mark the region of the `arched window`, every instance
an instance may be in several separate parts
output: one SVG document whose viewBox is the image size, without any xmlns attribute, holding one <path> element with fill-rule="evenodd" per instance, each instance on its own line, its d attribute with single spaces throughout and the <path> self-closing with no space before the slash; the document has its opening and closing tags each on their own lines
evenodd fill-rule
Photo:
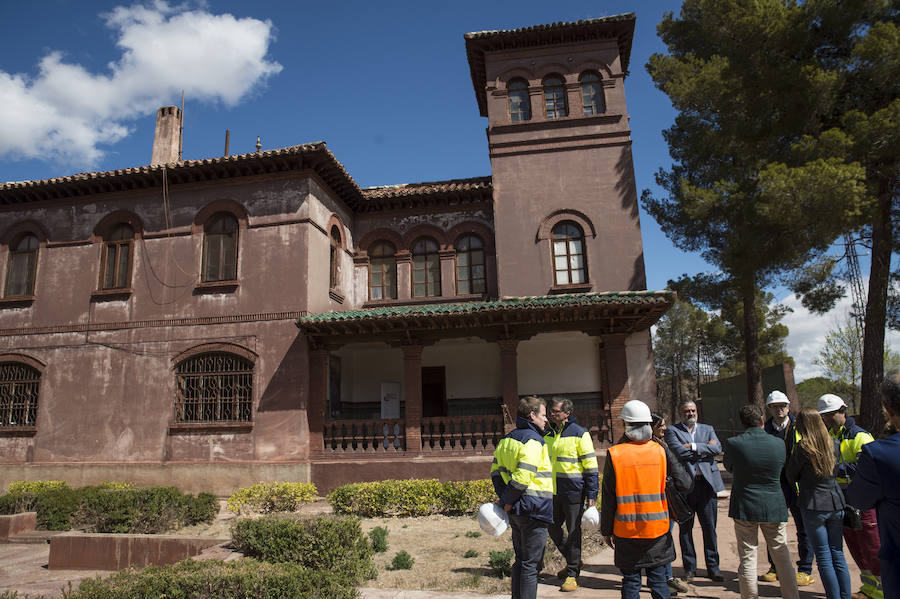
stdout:
<svg viewBox="0 0 900 599">
<path fill-rule="evenodd" d="M 209 218 L 204 225 L 202 276 L 201 281 L 206 282 L 232 281 L 237 279 L 238 233 L 239 228 L 237 219 L 231 213 L 218 213 Z"/>
<path fill-rule="evenodd" d="M 335 290 L 338 286 L 339 278 L 339 272 L 340 252 L 342 248 L 342 244 L 340 231 L 337 225 L 332 225 L 330 233 L 330 288 Z"/>
<path fill-rule="evenodd" d="M 133 251 L 134 231 L 132 227 L 126 224 L 121 224 L 113 229 L 111 233 L 105 238 L 101 257 L 100 274 L 100 290 L 115 289 L 129 288 L 132 263 Z"/>
<path fill-rule="evenodd" d="M 584 245 L 584 234 L 581 228 L 575 223 L 571 221 L 562 221 L 554 226 L 552 232 L 552 249 L 554 264 L 555 285 L 577 284 L 586 282 L 586 271 Z"/>
<path fill-rule="evenodd" d="M 509 82 L 508 87 L 508 97 L 510 118 L 511 122 L 518 122 L 531 120 L 531 108 L 528 87 L 528 83 L 522 79 L 516 79 Z"/>
<path fill-rule="evenodd" d="M 28 233 L 22 235 L 10 245 L 7 275 L 4 292 L 4 297 L 12 298 L 32 296 L 34 292 L 35 276 L 38 256 L 39 240 L 34 234 Z"/>
<path fill-rule="evenodd" d="M 580 79 L 583 111 L 583 115 L 594 115 L 604 113 L 606 109 L 605 104 L 605 100 L 600 76 L 593 72 L 587 72 L 582 74 Z"/>
<path fill-rule="evenodd" d="M 412 297 L 432 297 L 441 295 L 440 258 L 438 252 L 438 244 L 431 238 L 421 238 L 413 244 L 412 255 L 413 268 L 412 277 Z"/>
<path fill-rule="evenodd" d="M 27 426 L 35 426 L 37 413 L 39 392 L 40 372 L 29 365 L 18 362 L 0 362 L 0 431 L 4 427 Z"/>
<path fill-rule="evenodd" d="M 390 242 L 382 241 L 371 246 L 367 253 L 370 259 L 369 268 L 369 299 L 373 300 L 392 299 L 397 299 L 397 284 L 396 249 Z"/>
<path fill-rule="evenodd" d="M 543 84 L 543 90 L 546 118 L 551 119 L 555 119 L 568 116 L 568 109 L 566 99 L 565 81 L 561 76 L 555 75 L 550 75 L 545 78 Z"/>
<path fill-rule="evenodd" d="M 485 259 L 482 239 L 475 235 L 468 234 L 459 238 L 456 243 L 457 294 L 470 294 L 485 293 L 486 289 Z"/>
<path fill-rule="evenodd" d="M 253 383 L 253 362 L 240 356 L 225 352 L 210 352 L 188 358 L 176 366 L 175 422 L 247 422 L 252 420 Z"/>
</svg>

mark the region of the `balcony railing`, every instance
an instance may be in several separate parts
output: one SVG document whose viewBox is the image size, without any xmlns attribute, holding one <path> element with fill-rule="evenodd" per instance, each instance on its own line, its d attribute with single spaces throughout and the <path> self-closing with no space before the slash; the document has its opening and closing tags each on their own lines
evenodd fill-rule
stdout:
<svg viewBox="0 0 900 599">
<path fill-rule="evenodd" d="M 504 427 L 503 418 L 499 415 L 481 415 L 479 416 L 442 417 L 423 418 L 421 427 L 422 447 L 422 453 L 440 452 L 481 453 L 492 452 L 504 434 Z"/>
<path fill-rule="evenodd" d="M 384 455 L 405 451 L 406 447 L 405 436 L 405 421 L 401 419 L 371 419 L 367 420 L 331 420 L 325 422 L 324 433 L 324 450 L 325 454 Z"/>
</svg>

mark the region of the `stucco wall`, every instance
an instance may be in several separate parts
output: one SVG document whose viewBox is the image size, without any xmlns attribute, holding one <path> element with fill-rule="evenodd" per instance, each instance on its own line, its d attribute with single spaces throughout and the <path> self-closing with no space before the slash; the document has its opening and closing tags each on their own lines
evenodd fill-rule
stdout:
<svg viewBox="0 0 900 599">
<path fill-rule="evenodd" d="M 518 390 L 520 395 L 539 394 L 598 392 L 602 389 L 599 365 L 598 339 L 581 333 L 545 333 L 518 344 Z"/>
</svg>

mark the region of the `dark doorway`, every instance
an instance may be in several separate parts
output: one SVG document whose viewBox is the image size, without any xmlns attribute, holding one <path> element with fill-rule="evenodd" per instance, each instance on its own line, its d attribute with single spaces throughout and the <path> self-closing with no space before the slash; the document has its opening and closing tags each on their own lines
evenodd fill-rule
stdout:
<svg viewBox="0 0 900 599">
<path fill-rule="evenodd" d="M 422 395 L 423 417 L 447 417 L 446 386 L 445 367 L 441 366 L 435 367 L 422 367 Z"/>
</svg>

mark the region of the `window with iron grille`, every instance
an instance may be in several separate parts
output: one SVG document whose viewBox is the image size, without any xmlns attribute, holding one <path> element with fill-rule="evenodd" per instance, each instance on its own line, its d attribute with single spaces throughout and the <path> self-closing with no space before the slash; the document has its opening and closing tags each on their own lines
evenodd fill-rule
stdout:
<svg viewBox="0 0 900 599">
<path fill-rule="evenodd" d="M 369 300 L 397 299 L 397 279 L 396 250 L 392 243 L 382 241 L 371 246 L 367 253 L 370 259 L 369 270 Z"/>
<path fill-rule="evenodd" d="M 551 119 L 561 118 L 568 116 L 568 111 L 566 98 L 565 81 L 561 76 L 556 75 L 552 75 L 545 78 L 543 85 L 543 91 L 544 97 L 546 118 Z"/>
<path fill-rule="evenodd" d="M 580 80 L 581 84 L 583 115 L 595 115 L 605 113 L 605 99 L 600 77 L 597 73 L 591 72 L 582 73 Z"/>
<path fill-rule="evenodd" d="M 175 422 L 215 423 L 220 422 L 249 422 L 252 418 L 253 384 L 253 362 L 240 356 L 224 352 L 210 352 L 191 357 L 178 364 L 176 372 Z"/>
<path fill-rule="evenodd" d="M 233 281 L 237 279 L 238 233 L 239 228 L 237 219 L 233 215 L 226 213 L 218 213 L 210 218 L 204 225 L 203 259 L 202 268 L 202 282 Z"/>
<path fill-rule="evenodd" d="M 531 109 L 530 100 L 527 82 L 521 79 L 517 79 L 509 82 L 508 87 L 508 97 L 510 118 L 511 122 L 516 122 L 527 121 L 531 119 Z"/>
<path fill-rule="evenodd" d="M 35 426 L 37 413 L 39 392 L 40 372 L 31 366 L 17 362 L 1 362 L 0 367 L 0 427 Z"/>
<path fill-rule="evenodd" d="M 133 250 L 134 230 L 128 224 L 121 224 L 115 228 L 109 236 L 104 239 L 104 247 L 101 259 L 101 277 L 100 286 L 101 290 L 116 289 L 124 289 L 129 287 Z"/>
<path fill-rule="evenodd" d="M 562 221 L 553 227 L 552 234 L 552 249 L 554 265 L 555 284 L 560 285 L 586 283 L 586 278 L 584 243 L 584 234 L 581 228 L 575 223 L 571 221 Z"/>
<path fill-rule="evenodd" d="M 421 238 L 413 246 L 412 254 L 413 272 L 413 297 L 433 297 L 441 295 L 441 285 L 440 258 L 438 252 L 438 243 L 428 238 Z"/>
<path fill-rule="evenodd" d="M 3 296 L 7 298 L 32 296 L 34 292 L 35 274 L 37 264 L 39 241 L 35 235 L 28 233 L 21 236 L 10 245 L 6 282 Z"/>
<path fill-rule="evenodd" d="M 471 294 L 484 293 L 486 288 L 485 260 L 482 240 L 478 236 L 469 234 L 462 237 L 456 242 L 457 294 Z"/>
</svg>

